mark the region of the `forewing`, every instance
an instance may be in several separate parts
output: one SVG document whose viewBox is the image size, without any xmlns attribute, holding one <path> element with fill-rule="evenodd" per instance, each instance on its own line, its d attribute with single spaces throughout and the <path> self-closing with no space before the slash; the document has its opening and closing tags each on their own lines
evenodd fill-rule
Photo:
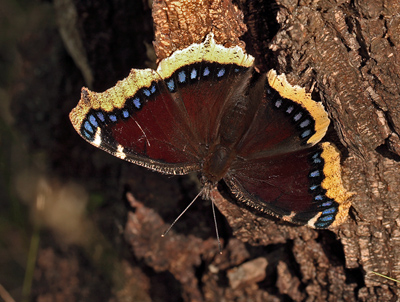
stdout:
<svg viewBox="0 0 400 302">
<path fill-rule="evenodd" d="M 183 174 L 200 169 L 209 145 L 216 139 L 216 134 L 223 109 L 234 89 L 234 83 L 249 76 L 248 70 L 252 68 L 253 58 L 245 54 L 239 47 L 226 48 L 216 43 L 210 33 L 202 44 L 193 44 L 185 49 L 174 52 L 171 56 L 161 61 L 156 72 L 150 69 L 132 70 L 128 77 L 103 93 L 92 92 L 85 88 L 82 91 L 81 99 L 76 108 L 71 111 L 70 118 L 74 127 L 83 138 L 92 144 L 120 158 L 160 172 L 172 174 Z"/>
</svg>

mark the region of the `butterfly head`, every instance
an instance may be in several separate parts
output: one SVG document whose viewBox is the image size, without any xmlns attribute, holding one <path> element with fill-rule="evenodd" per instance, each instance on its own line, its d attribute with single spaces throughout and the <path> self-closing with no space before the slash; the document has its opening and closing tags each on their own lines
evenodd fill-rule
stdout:
<svg viewBox="0 0 400 302">
<path fill-rule="evenodd" d="M 200 192 L 200 196 L 205 200 L 211 200 L 211 192 L 218 187 L 217 186 L 218 183 L 214 183 L 210 181 L 203 175 L 200 180 L 202 184 L 202 188 Z"/>
</svg>

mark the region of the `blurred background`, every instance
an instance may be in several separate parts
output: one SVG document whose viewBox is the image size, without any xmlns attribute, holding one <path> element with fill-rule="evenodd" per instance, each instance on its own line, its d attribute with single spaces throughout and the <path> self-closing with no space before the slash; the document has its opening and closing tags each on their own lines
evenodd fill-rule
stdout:
<svg viewBox="0 0 400 302">
<path fill-rule="evenodd" d="M 145 178 L 158 182 L 159 176 L 114 158 L 84 142 L 73 129 L 67 114 L 78 102 L 82 85 L 98 91 L 107 89 L 126 76 L 131 68 L 144 68 L 155 64 L 152 53 L 153 31 L 150 4 L 146 1 L 67 1 L 1 0 L 0 5 L 0 252 L 0 301 L 108 301 L 126 296 L 133 301 L 147 301 L 151 298 L 144 293 L 140 282 L 123 287 L 124 276 L 135 273 L 122 267 L 121 257 L 126 249 L 122 237 L 127 205 L 120 201 L 126 190 L 121 180 L 127 173 L 136 175 L 138 198 L 146 199 L 148 192 L 140 182 Z"/>
</svg>

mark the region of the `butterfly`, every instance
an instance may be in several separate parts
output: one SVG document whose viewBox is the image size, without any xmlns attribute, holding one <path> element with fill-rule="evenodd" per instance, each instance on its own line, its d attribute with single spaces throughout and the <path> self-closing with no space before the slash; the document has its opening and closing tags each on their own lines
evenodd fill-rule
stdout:
<svg viewBox="0 0 400 302">
<path fill-rule="evenodd" d="M 161 173 L 179 175 L 198 172 L 203 186 L 201 193 L 206 198 L 210 198 L 210 193 L 220 181 L 225 182 L 239 205 L 250 209 L 262 216 L 271 215 L 293 223 L 307 225 L 313 228 L 325 228 L 338 225 L 346 219 L 350 205 L 351 194 L 342 185 L 339 151 L 332 143 L 319 143 L 326 133 L 330 120 L 322 104 L 312 100 L 302 87 L 290 85 L 283 74 L 279 75 L 272 69 L 266 74 L 259 74 L 254 67 L 254 58 L 237 46 L 227 48 L 215 42 L 213 33 L 209 33 L 203 43 L 195 43 L 182 50 L 175 51 L 171 56 L 160 61 L 157 70 L 147 69 L 132 69 L 128 76 L 103 93 L 96 93 L 82 87 L 80 102 L 70 113 L 70 119 L 77 132 L 89 143 L 122 159 Z"/>
</svg>

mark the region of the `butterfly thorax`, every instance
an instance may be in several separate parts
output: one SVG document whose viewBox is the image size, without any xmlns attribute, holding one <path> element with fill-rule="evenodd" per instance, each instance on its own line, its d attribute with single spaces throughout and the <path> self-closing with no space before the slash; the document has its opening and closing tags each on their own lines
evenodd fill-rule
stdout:
<svg viewBox="0 0 400 302">
<path fill-rule="evenodd" d="M 236 156 L 236 152 L 231 148 L 219 144 L 214 146 L 210 151 L 204 162 L 202 171 L 203 177 L 203 183 L 210 183 L 215 185 L 224 177 Z"/>
<path fill-rule="evenodd" d="M 230 98 L 227 107 L 223 109 L 223 113 L 220 122 L 217 138 L 214 143 L 210 148 L 203 164 L 203 176 L 210 182 L 215 184 L 223 178 L 231 166 L 237 155 L 238 144 L 248 129 L 254 117 L 255 112 L 258 107 L 258 105 L 261 101 L 261 97 L 253 98 L 247 92 L 247 86 L 241 86 L 241 84 Z M 257 88 L 263 88 L 263 79 L 257 82 Z"/>
</svg>

